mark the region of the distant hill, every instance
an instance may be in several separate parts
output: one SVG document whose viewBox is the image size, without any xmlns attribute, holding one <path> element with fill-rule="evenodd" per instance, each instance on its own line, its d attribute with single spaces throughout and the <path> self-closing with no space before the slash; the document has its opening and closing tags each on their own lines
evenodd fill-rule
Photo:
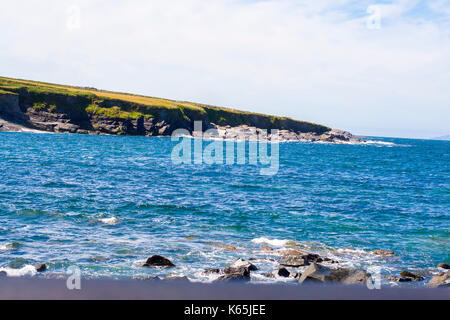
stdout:
<svg viewBox="0 0 450 320">
<path fill-rule="evenodd" d="M 433 140 L 450 140 L 450 135 L 444 135 L 446 136 L 442 136 L 433 138 Z"/>
</svg>

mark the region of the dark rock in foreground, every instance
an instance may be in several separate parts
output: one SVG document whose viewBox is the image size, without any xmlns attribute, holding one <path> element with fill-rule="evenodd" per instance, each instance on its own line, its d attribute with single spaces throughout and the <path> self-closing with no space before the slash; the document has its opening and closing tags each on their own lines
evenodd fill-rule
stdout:
<svg viewBox="0 0 450 320">
<path fill-rule="evenodd" d="M 297 267 L 309 265 L 309 262 L 302 256 L 297 256 L 290 255 L 286 256 L 283 256 L 281 260 L 281 265 L 291 267 Z"/>
<path fill-rule="evenodd" d="M 315 263 L 312 263 L 303 273 L 299 279 L 299 285 L 305 282 L 326 283 L 338 283 L 347 285 L 351 285 L 364 284 L 370 276 L 367 273 L 361 270 L 354 270 L 339 268 L 341 269 L 331 269 Z"/>
<path fill-rule="evenodd" d="M 447 273 L 443 273 L 438 276 L 433 277 L 428 283 L 427 286 L 433 288 L 450 288 L 450 275 L 448 271 Z"/>
<path fill-rule="evenodd" d="M 175 264 L 174 264 L 168 259 L 164 257 L 157 255 L 153 255 L 152 257 L 148 258 L 146 262 L 143 266 L 148 267 L 175 267 Z"/>
<path fill-rule="evenodd" d="M 249 262 L 240 258 L 237 258 L 237 259 L 233 261 L 233 263 L 224 269 L 224 273 L 229 274 L 234 273 L 242 269 L 245 269 L 249 271 L 255 271 L 259 269 L 256 266 Z"/>
<path fill-rule="evenodd" d="M 450 269 L 450 264 L 445 263 L 441 263 L 436 267 L 446 269 Z"/>
<path fill-rule="evenodd" d="M 250 271 L 258 270 L 258 268 L 249 262 L 238 257 L 233 263 L 224 269 L 224 274 L 213 282 L 219 282 L 240 281 L 250 281 Z"/>
<path fill-rule="evenodd" d="M 277 274 L 282 277 L 288 277 L 290 276 L 290 272 L 285 268 L 280 268 L 277 270 Z"/>
<path fill-rule="evenodd" d="M 425 279 L 421 276 L 415 274 L 408 271 L 402 271 L 400 274 L 401 278 L 397 281 L 402 282 L 419 281 L 421 281 Z"/>
<path fill-rule="evenodd" d="M 48 268 L 46 264 L 45 263 L 41 263 L 43 264 L 40 264 L 35 267 L 37 272 L 43 272 L 47 270 Z"/>
</svg>

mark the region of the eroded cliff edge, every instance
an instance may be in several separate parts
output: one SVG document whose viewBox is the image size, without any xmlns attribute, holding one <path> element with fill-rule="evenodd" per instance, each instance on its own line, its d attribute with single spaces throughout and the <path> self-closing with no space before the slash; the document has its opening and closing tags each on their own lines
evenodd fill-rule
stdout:
<svg viewBox="0 0 450 320">
<path fill-rule="evenodd" d="M 148 136 L 170 136 L 174 130 L 182 128 L 192 132 L 194 128 L 194 121 L 201 121 L 203 130 L 217 128 L 220 136 L 230 138 L 257 133 L 263 129 L 278 129 L 280 140 L 301 141 L 322 141 L 340 143 L 360 141 L 347 132 L 312 123 L 285 118 L 199 104 L 97 90 L 93 88 L 72 87 L 0 77 L 0 123 L 0 131 L 19 131 L 24 128 L 52 132 L 62 132 L 88 134 L 135 135 Z"/>
</svg>

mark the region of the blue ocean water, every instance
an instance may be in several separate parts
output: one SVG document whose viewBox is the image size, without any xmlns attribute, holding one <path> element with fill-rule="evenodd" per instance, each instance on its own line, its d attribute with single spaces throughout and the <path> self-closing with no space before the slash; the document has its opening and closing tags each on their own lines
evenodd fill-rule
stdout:
<svg viewBox="0 0 450 320">
<path fill-rule="evenodd" d="M 102 277 L 125 278 L 172 273 L 185 275 L 194 280 L 205 281 L 212 280 L 201 273 L 204 268 L 226 266 L 236 257 L 251 258 L 260 269 L 255 275 L 255 281 L 278 281 L 261 276 L 266 272 L 274 270 L 278 266 L 276 253 L 260 250 L 261 245 L 271 246 L 275 249 L 294 246 L 337 259 L 342 265 L 361 268 L 382 267 L 382 273 L 395 275 L 406 269 L 430 276 L 437 271 L 436 264 L 449 261 L 450 219 L 450 142 L 425 140 L 376 138 L 394 144 L 344 145 L 295 142 L 280 144 L 280 162 L 278 174 L 271 176 L 260 175 L 258 165 L 174 165 L 169 156 L 176 143 L 167 138 L 20 133 L 0 133 L 0 270 L 8 270 L 11 275 L 35 274 L 29 266 L 45 262 L 50 270 L 38 276 L 50 276 L 66 272 L 69 266 L 78 266 L 84 277 Z M 154 253 L 169 257 L 178 267 L 169 270 L 142 268 L 143 261 Z M 393 250 L 395 257 L 380 257 L 369 253 L 377 249 Z"/>
</svg>

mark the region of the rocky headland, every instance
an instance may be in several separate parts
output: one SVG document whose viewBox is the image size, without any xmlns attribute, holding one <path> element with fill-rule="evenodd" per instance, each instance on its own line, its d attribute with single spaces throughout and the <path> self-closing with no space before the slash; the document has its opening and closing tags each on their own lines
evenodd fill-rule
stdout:
<svg viewBox="0 0 450 320">
<path fill-rule="evenodd" d="M 195 121 L 201 121 L 203 131 L 210 129 L 217 129 L 218 137 L 230 139 L 253 139 L 259 135 L 260 139 L 265 136 L 267 140 L 345 143 L 357 143 L 362 141 L 345 131 L 334 129 L 318 124 L 287 118 L 254 113 L 194 103 L 133 95 L 99 90 L 92 88 L 73 87 L 0 77 L 0 131 L 23 131 L 36 130 L 48 132 L 90 134 L 153 136 L 169 136 L 177 129 L 185 129 L 192 134 Z M 271 134 L 271 129 L 278 129 L 278 134 Z"/>
</svg>

